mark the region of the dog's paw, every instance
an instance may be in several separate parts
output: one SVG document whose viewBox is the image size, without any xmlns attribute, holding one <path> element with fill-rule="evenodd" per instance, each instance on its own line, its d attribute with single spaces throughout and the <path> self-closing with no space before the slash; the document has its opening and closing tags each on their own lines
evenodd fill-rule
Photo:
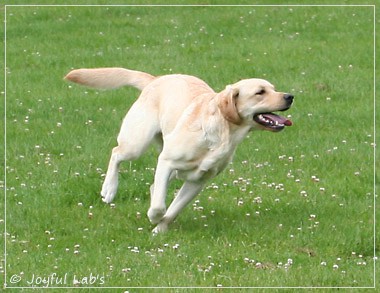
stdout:
<svg viewBox="0 0 380 293">
<path fill-rule="evenodd" d="M 111 203 L 113 200 L 116 194 L 117 189 L 115 188 L 111 188 L 108 186 L 104 184 L 101 193 L 102 201 L 106 203 Z"/>
<path fill-rule="evenodd" d="M 148 211 L 147 215 L 149 219 L 152 224 L 158 224 L 162 219 L 166 212 L 166 208 L 150 208 Z"/>
<path fill-rule="evenodd" d="M 153 236 L 158 236 L 156 235 L 160 234 L 164 233 L 168 231 L 168 225 L 166 223 L 162 222 L 158 224 L 152 231 Z"/>
</svg>

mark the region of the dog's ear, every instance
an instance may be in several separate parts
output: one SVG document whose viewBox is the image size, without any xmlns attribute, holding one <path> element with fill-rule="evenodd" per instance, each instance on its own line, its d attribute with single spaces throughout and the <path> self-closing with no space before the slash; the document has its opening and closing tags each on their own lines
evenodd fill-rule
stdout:
<svg viewBox="0 0 380 293">
<path fill-rule="evenodd" d="M 218 105 L 221 112 L 225 119 L 234 124 L 239 125 L 242 123 L 242 119 L 239 115 L 236 105 L 237 101 L 236 101 L 239 95 L 239 90 L 230 86 L 227 86 L 225 90 L 224 90 L 218 94 L 219 98 Z"/>
</svg>

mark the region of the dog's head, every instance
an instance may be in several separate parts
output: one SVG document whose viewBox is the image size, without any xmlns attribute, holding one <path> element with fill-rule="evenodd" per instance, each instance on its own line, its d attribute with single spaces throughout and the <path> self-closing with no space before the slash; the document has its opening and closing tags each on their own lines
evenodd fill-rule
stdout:
<svg viewBox="0 0 380 293">
<path fill-rule="evenodd" d="M 286 118 L 273 113 L 276 111 L 284 111 L 290 108 L 294 98 L 293 95 L 281 92 L 277 92 L 272 84 L 265 80 L 261 79 L 245 79 L 226 87 L 219 95 L 219 107 L 225 119 L 236 125 L 247 124 L 254 128 L 262 129 L 272 131 L 280 131 L 286 126 L 291 126 L 292 122 Z"/>
</svg>

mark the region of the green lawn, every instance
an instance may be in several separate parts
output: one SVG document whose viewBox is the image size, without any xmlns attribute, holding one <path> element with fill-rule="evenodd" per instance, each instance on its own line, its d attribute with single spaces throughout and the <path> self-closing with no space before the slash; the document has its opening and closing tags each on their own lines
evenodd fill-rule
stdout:
<svg viewBox="0 0 380 293">
<path fill-rule="evenodd" d="M 374 181 L 378 184 L 380 178 L 374 176 L 374 7 L 325 6 L 259 7 L 75 7 L 7 6 L 6 11 L 6 85 L 6 130 L 6 168 L 6 180 L 0 182 L 6 189 L 6 209 L 0 224 L 6 228 L 6 237 L 0 236 L 6 246 L 6 261 L 2 260 L 1 273 L 8 287 L 84 287 L 83 292 L 94 291 L 87 287 L 119 287 L 118 291 L 145 292 L 141 287 L 171 287 L 175 293 L 178 287 L 374 287 L 374 257 L 380 247 L 374 247 L 374 230 Z M 153 237 L 146 214 L 149 204 L 149 186 L 152 182 L 157 154 L 153 147 L 139 160 L 122 164 L 119 192 L 113 205 L 105 205 L 100 198 L 100 191 L 112 147 L 116 146 L 116 137 L 123 117 L 138 95 L 138 90 L 127 88 L 111 91 L 96 91 L 63 82 L 63 76 L 73 68 L 119 66 L 155 74 L 184 73 L 199 76 L 217 91 L 243 78 L 258 77 L 268 79 L 280 90 L 293 93 L 297 99 L 289 112 L 294 125 L 280 133 L 254 132 L 239 146 L 233 162 L 220 176 L 212 180 L 196 199 L 180 215 L 167 234 Z M 180 184 L 175 182 L 169 191 L 168 201 Z"/>
</svg>

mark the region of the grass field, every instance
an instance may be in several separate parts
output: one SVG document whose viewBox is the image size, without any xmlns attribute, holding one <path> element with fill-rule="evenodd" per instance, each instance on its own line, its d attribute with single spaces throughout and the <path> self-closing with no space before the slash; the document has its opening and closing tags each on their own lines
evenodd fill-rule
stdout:
<svg viewBox="0 0 380 293">
<path fill-rule="evenodd" d="M 6 10 L 6 168 L 6 180 L 0 182 L 6 189 L 6 213 L 0 220 L 5 232 L 6 257 L 0 267 L 7 287 L 83 287 L 83 292 L 93 292 L 89 287 L 119 287 L 118 291 L 144 292 L 143 287 L 173 287 L 169 291 L 180 291 L 176 287 L 372 287 L 376 284 L 374 257 L 378 252 L 374 239 L 380 237 L 374 227 L 374 185 L 380 181 L 374 174 L 374 12 L 373 7 L 88 7 L 35 7 L 9 6 Z M 152 227 L 145 215 L 149 204 L 149 186 L 152 182 L 157 154 L 153 147 L 139 160 L 122 165 L 119 191 L 113 206 L 102 203 L 99 194 L 112 147 L 116 145 L 116 138 L 122 118 L 139 93 L 130 87 L 112 91 L 96 91 L 65 83 L 62 78 L 71 68 L 117 66 L 144 71 L 155 75 L 183 73 L 199 76 L 217 91 L 242 78 L 259 77 L 270 80 L 280 90 L 293 93 L 297 99 L 288 113 L 295 124 L 280 133 L 254 132 L 239 146 L 234 160 L 221 175 L 213 180 L 177 219 L 167 234 L 151 237 Z M 170 188 L 169 201 L 180 184 L 176 183 Z"/>
</svg>

